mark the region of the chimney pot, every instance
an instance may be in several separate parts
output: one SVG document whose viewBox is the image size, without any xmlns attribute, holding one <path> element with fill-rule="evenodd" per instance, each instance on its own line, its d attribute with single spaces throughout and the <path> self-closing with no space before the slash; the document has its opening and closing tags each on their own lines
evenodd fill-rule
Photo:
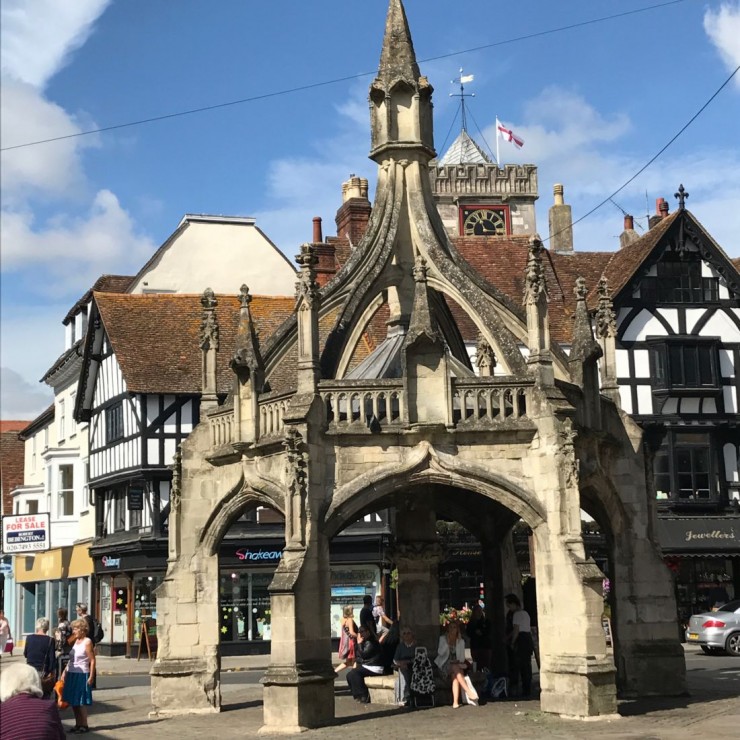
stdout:
<svg viewBox="0 0 740 740">
<path fill-rule="evenodd" d="M 624 230 L 633 230 L 634 228 L 634 220 L 632 215 L 625 215 L 624 218 Z"/>
<path fill-rule="evenodd" d="M 564 205 L 564 186 L 561 184 L 555 184 L 553 188 L 554 200 L 554 205 Z"/>
<path fill-rule="evenodd" d="M 312 243 L 319 243 L 323 242 L 322 229 L 322 218 L 317 216 L 313 218 L 313 236 Z"/>
<path fill-rule="evenodd" d="M 667 218 L 669 214 L 669 204 L 665 199 L 661 199 L 660 207 L 660 211 L 661 218 Z"/>
</svg>

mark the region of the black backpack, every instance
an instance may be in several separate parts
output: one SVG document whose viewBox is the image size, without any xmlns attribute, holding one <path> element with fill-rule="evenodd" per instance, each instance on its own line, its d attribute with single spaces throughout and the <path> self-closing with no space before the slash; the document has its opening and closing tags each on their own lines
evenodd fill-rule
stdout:
<svg viewBox="0 0 740 740">
<path fill-rule="evenodd" d="M 96 644 L 100 642 L 104 639 L 105 634 L 101 624 L 97 620 L 93 619 L 93 633 L 92 638 L 94 643 Z"/>
</svg>

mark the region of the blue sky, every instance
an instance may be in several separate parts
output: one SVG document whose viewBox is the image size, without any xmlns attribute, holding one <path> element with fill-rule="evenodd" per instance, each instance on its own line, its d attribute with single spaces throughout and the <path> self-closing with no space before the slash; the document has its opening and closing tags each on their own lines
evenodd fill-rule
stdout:
<svg viewBox="0 0 740 740">
<path fill-rule="evenodd" d="M 62 317 L 100 273 L 133 274 L 189 212 L 255 216 L 264 230 L 290 258 L 311 235 L 311 217 L 321 215 L 330 234 L 344 179 L 352 172 L 374 179 L 374 166 L 367 158 L 369 135 L 366 96 L 371 76 L 189 116 L 1 153 L 2 203 L 1 418 L 32 418 L 51 401 L 51 393 L 37 381 L 63 349 Z M 374 71 L 377 67 L 387 0 L 346 1 L 166 0 L 2 0 L 2 147 Z M 420 63 L 435 88 L 435 140 L 440 152 L 457 110 L 450 83 L 460 66 L 475 76 L 469 133 L 495 146 L 493 127 L 496 115 L 526 141 L 521 151 L 502 143 L 501 161 L 535 163 L 540 169 L 539 231 L 545 236 L 553 183 L 561 182 L 576 219 L 620 186 L 668 142 L 740 63 L 740 2 L 685 1 L 610 21 Z M 740 72 L 689 129 L 644 173 L 614 199 L 639 220 L 661 195 L 674 207 L 673 193 L 682 182 L 690 194 L 688 206 L 731 257 L 740 253 Z M 423 60 L 647 6 L 656 0 L 571 0 L 566 3 L 405 0 L 418 59 Z M 617 249 L 623 215 L 609 204 L 574 228 L 578 250 Z M 243 279 L 235 275 L 235 293 Z"/>
</svg>

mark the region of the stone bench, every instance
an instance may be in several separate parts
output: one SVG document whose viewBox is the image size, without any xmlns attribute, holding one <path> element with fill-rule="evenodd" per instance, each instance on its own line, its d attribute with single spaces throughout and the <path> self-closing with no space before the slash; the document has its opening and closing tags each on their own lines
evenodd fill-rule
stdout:
<svg viewBox="0 0 740 740">
<path fill-rule="evenodd" d="M 386 674 L 388 675 L 368 676 L 365 677 L 365 683 L 368 689 L 372 704 L 383 705 L 395 705 L 395 686 L 396 674 Z"/>
<path fill-rule="evenodd" d="M 368 689 L 372 705 L 395 705 L 395 687 L 396 673 L 384 675 L 365 677 L 365 683 Z M 435 675 L 435 705 L 452 705 L 452 692 L 450 682 Z M 486 681 L 486 674 L 480 673 L 470 674 L 470 676 L 477 693 L 482 694 Z"/>
</svg>

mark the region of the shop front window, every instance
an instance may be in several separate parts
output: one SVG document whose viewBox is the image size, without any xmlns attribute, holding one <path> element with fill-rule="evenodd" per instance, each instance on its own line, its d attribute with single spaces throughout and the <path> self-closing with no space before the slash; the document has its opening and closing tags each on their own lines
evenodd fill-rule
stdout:
<svg viewBox="0 0 740 740">
<path fill-rule="evenodd" d="M 222 642 L 229 642 L 253 640 L 271 640 L 271 620 L 270 597 L 268 589 L 273 577 L 273 572 L 263 571 L 229 571 L 221 573 L 219 586 L 220 606 L 220 634 Z"/>
<path fill-rule="evenodd" d="M 339 637 L 339 621 L 346 606 L 353 606 L 355 621 L 359 620 L 360 611 L 363 605 L 363 599 L 365 595 L 375 596 L 379 592 L 380 576 L 379 568 L 372 565 L 363 565 L 359 566 L 337 566 L 331 568 L 331 637 Z"/>
<path fill-rule="evenodd" d="M 134 600 L 132 644 L 140 645 L 142 627 L 146 624 L 151 635 L 152 628 L 156 626 L 157 612 L 155 590 L 164 578 L 160 575 L 142 575 L 134 578 Z"/>
</svg>

